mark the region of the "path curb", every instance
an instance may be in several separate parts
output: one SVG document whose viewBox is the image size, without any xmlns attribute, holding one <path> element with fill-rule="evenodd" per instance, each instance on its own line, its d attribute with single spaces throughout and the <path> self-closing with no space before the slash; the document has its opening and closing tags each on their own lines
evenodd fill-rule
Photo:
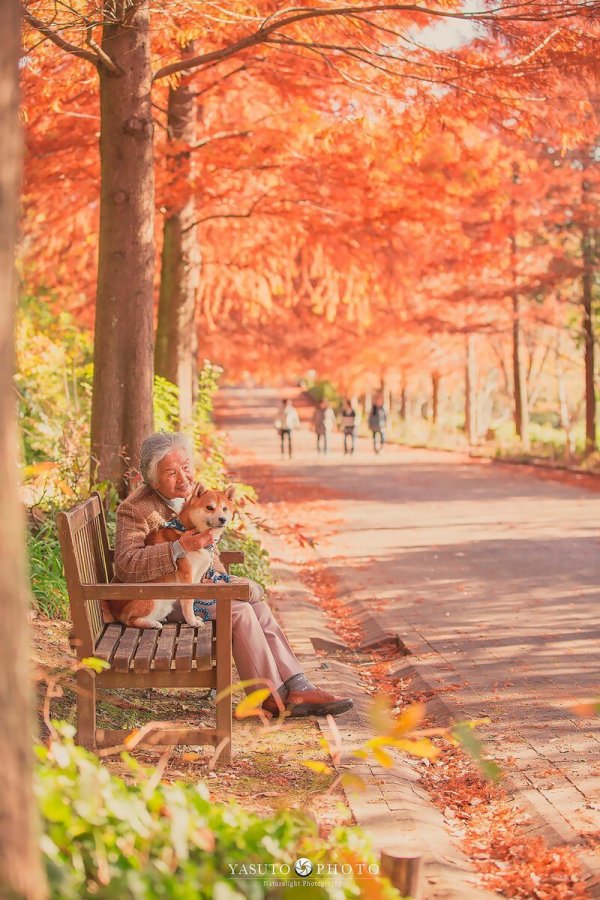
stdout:
<svg viewBox="0 0 600 900">
<path fill-rule="evenodd" d="M 413 684 L 417 681 L 423 693 L 431 693 L 432 697 L 427 699 L 428 708 L 433 712 L 438 722 L 449 724 L 460 720 L 460 716 L 450 700 L 443 699 L 438 695 L 434 679 L 428 676 L 432 668 L 436 668 L 436 659 L 420 659 L 420 648 L 424 648 L 424 639 L 405 622 L 402 636 L 396 635 L 405 657 L 390 675 L 395 678 L 410 678 Z M 504 770 L 502 784 L 508 794 L 517 797 L 517 801 L 531 820 L 531 826 L 523 830 L 530 836 L 541 836 L 550 847 L 578 844 L 579 839 L 577 832 L 566 822 L 559 824 L 551 804 L 539 796 L 539 792 L 532 790 L 528 796 L 520 789 L 511 776 Z M 589 851 L 580 862 L 585 878 L 586 889 L 590 898 L 600 900 L 600 861 L 595 853 Z M 365 615 L 370 615 L 374 619 L 377 613 L 367 609 Z M 379 631 L 383 631 L 382 624 L 378 624 Z M 375 625 L 369 625 L 370 630 L 375 630 Z M 429 645 L 425 645 L 429 651 L 433 649 Z"/>
<path fill-rule="evenodd" d="M 396 763 L 392 771 L 365 761 L 358 762 L 347 752 L 342 755 L 342 766 L 352 766 L 352 772 L 360 776 L 365 784 L 364 794 L 345 790 L 347 802 L 357 824 L 368 834 L 376 850 L 394 849 L 423 854 L 426 886 L 424 893 L 426 900 L 490 900 L 499 896 L 477 885 L 479 877 L 471 867 L 468 859 L 454 844 L 445 826 L 442 812 L 432 804 L 424 787 L 418 783 L 421 761 L 394 754 Z M 343 744 L 359 745 L 372 736 L 368 714 L 369 696 L 358 683 L 355 669 L 340 656 L 351 652 L 329 626 L 326 615 L 314 600 L 292 566 L 282 561 L 286 550 L 272 535 L 262 539 L 272 557 L 278 587 L 271 591 L 271 602 L 291 644 L 309 678 L 332 692 L 353 698 L 354 710 L 336 720 Z M 355 602 L 352 607 L 360 614 L 366 637 L 361 650 L 400 640 L 383 629 L 363 603 Z M 330 737 L 326 720 L 318 719 L 318 724 L 323 734 Z M 325 653 L 337 652 L 338 656 L 315 656 L 315 651 Z"/>
<path fill-rule="evenodd" d="M 530 836 L 540 836 L 550 847 L 580 844 L 579 835 L 566 821 L 559 823 L 553 805 L 535 790 L 530 791 L 528 795 L 518 786 L 507 770 L 503 770 L 502 785 L 529 817 L 531 825 L 523 830 Z M 435 695 L 435 684 L 427 678 L 427 669 L 434 666 L 434 662 L 419 661 L 418 655 L 412 654 L 393 673 L 393 677 L 409 677 L 420 682 L 425 691 L 434 693 L 432 699 L 427 701 L 429 706 L 440 720 L 450 722 L 457 721 L 460 717 L 451 700 L 447 700 Z M 588 897 L 600 900 L 600 862 L 596 854 L 590 851 L 586 853 L 587 860 L 579 859 L 585 880 Z M 422 641 L 419 635 L 407 626 L 405 636 L 409 637 L 409 644 L 416 648 Z"/>
</svg>

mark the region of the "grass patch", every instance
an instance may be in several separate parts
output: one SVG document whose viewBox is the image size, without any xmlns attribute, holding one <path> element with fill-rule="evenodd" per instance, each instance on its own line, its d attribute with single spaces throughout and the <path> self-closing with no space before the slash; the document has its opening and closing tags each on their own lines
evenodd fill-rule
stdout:
<svg viewBox="0 0 600 900">
<path fill-rule="evenodd" d="M 58 534 L 55 522 L 49 519 L 35 530 L 28 533 L 27 544 L 31 587 L 36 609 L 49 618 L 66 621 L 70 620 L 70 611 Z"/>
</svg>

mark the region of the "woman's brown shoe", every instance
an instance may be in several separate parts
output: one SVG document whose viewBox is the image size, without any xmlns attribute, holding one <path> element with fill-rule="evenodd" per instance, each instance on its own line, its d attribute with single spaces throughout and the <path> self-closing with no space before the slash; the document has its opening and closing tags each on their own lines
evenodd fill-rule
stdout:
<svg viewBox="0 0 600 900">
<path fill-rule="evenodd" d="M 339 715 L 353 708 L 353 701 L 349 698 L 339 698 L 328 692 L 316 688 L 303 691 L 291 691 L 288 696 L 285 705 L 288 717 L 297 717 Z M 270 696 L 261 706 L 275 718 L 279 716 L 280 710 L 274 698 Z"/>
</svg>

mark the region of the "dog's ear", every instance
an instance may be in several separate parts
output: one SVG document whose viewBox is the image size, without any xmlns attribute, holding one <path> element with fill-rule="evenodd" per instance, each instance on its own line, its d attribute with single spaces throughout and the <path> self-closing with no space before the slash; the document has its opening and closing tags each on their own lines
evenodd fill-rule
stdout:
<svg viewBox="0 0 600 900">
<path fill-rule="evenodd" d="M 191 499 L 199 497 L 207 491 L 206 486 L 199 480 L 194 486 L 191 493 L 190 498 Z"/>
<path fill-rule="evenodd" d="M 227 487 L 224 493 L 228 500 L 232 501 L 234 499 L 236 490 L 234 485 L 229 485 L 231 486 Z"/>
</svg>

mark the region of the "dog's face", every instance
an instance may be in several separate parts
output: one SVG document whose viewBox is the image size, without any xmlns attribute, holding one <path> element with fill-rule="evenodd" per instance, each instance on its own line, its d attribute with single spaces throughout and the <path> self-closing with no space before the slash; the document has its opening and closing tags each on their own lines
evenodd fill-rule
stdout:
<svg viewBox="0 0 600 900">
<path fill-rule="evenodd" d="M 235 493 L 235 486 L 230 486 L 224 492 L 206 489 L 202 483 L 197 483 L 194 488 L 184 507 L 191 522 L 196 529 L 201 532 L 211 529 L 215 534 L 215 540 L 219 539 L 224 528 L 228 526 L 232 519 L 234 510 L 233 500 Z"/>
</svg>

